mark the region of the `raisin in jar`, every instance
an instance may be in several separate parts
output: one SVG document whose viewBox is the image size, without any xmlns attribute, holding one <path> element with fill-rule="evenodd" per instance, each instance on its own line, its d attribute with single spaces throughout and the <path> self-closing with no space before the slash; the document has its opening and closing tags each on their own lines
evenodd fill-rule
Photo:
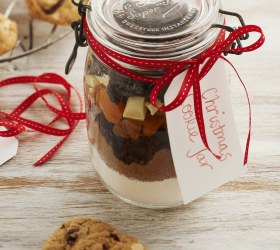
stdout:
<svg viewBox="0 0 280 250">
<path fill-rule="evenodd" d="M 84 80 L 88 135 L 93 166 L 103 182 L 110 191 L 125 201 L 142 207 L 157 208 L 171 207 L 183 204 L 181 195 L 173 163 L 169 140 L 165 114 L 152 105 L 149 100 L 153 85 L 144 81 L 132 79 L 114 70 L 100 60 L 93 51 L 89 49 L 86 62 Z M 211 28 L 213 24 L 223 24 L 224 18 L 219 12 L 221 2 L 216 0 L 99 0 L 91 3 L 92 10 L 87 12 L 87 21 L 91 32 L 98 42 L 115 51 L 131 57 L 161 60 L 173 60 L 177 61 L 194 57 L 213 45 L 219 34 L 220 30 Z M 130 66 L 118 61 L 118 63 L 138 73 L 156 78 L 160 77 L 166 69 Z M 157 100 L 158 105 L 164 103 L 164 91 L 161 92 Z"/>
</svg>

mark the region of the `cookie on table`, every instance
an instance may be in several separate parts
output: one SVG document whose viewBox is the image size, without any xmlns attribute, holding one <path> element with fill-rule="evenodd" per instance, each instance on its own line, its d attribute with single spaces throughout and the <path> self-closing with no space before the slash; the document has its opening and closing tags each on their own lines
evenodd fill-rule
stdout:
<svg viewBox="0 0 280 250">
<path fill-rule="evenodd" d="M 77 7 L 70 1 L 72 0 L 26 0 L 26 3 L 29 10 L 29 13 L 33 18 L 38 19 L 59 25 L 68 25 L 77 20 L 80 18 Z M 89 1 L 85 1 L 84 4 L 85 4 Z"/>
<path fill-rule="evenodd" d="M 78 217 L 65 222 L 52 234 L 43 246 L 42 250 L 109 250 L 148 250 L 133 237 L 124 235 L 108 224 L 102 221 L 94 219 L 83 217 Z"/>
<path fill-rule="evenodd" d="M 0 14 L 0 55 L 1 55 L 11 50 L 16 46 L 18 34 L 17 25 L 16 23 L 8 18 L 7 19 L 4 15 Z"/>
</svg>

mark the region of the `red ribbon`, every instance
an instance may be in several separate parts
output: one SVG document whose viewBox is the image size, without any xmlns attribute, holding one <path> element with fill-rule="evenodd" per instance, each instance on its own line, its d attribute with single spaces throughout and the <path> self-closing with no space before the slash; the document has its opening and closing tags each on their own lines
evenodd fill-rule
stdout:
<svg viewBox="0 0 280 250">
<path fill-rule="evenodd" d="M 202 140 L 206 148 L 219 160 L 220 156 L 213 153 L 208 144 L 206 136 L 200 89 L 200 81 L 211 69 L 217 60 L 221 58 L 222 59 L 229 63 L 230 62 L 221 55 L 224 52 L 231 52 L 240 53 L 254 51 L 263 45 L 265 38 L 261 28 L 255 25 L 249 25 L 241 27 L 230 33 L 228 37 L 224 40 L 225 32 L 224 30 L 221 31 L 215 43 L 208 49 L 195 58 L 180 61 L 158 60 L 141 59 L 127 56 L 116 52 L 99 43 L 92 34 L 85 17 L 83 25 L 87 40 L 91 48 L 94 52 L 102 61 L 113 69 L 128 77 L 154 84 L 154 86 L 150 95 L 150 102 L 160 110 L 165 112 L 173 110 L 182 104 L 188 95 L 189 91 L 193 88 L 194 96 L 194 107 L 198 126 Z M 179 91 L 176 97 L 172 102 L 165 106 L 158 107 L 156 101 L 160 92 L 165 86 L 170 84 L 175 77 L 188 67 L 188 69 Z M 118 64 L 114 59 L 133 66 L 159 68 L 167 68 L 166 72 L 158 79 L 139 74 Z M 256 42 L 248 46 L 241 48 L 229 49 L 230 45 L 238 38 L 247 33 L 258 33 L 260 36 Z M 247 139 L 244 161 L 244 165 L 247 163 L 251 131 L 251 109 L 248 94 L 245 86 L 233 65 L 230 63 L 237 74 L 245 89 L 249 105 L 249 131 Z"/>
<path fill-rule="evenodd" d="M 0 131 L 0 136 L 5 137 L 15 136 L 25 132 L 32 132 L 37 131 L 45 134 L 64 137 L 59 143 L 34 164 L 35 167 L 42 164 L 52 157 L 67 139 L 78 124 L 79 121 L 85 119 L 86 115 L 82 112 L 83 106 L 82 98 L 75 88 L 62 77 L 53 73 L 47 73 L 37 77 L 35 76 L 24 76 L 11 78 L 1 81 L 0 82 L 0 87 L 16 84 L 33 84 L 35 91 L 32 95 L 27 98 L 10 114 L 2 111 L 0 113 L 5 117 L 0 119 L 0 126 L 4 126 L 9 129 L 6 131 Z M 21 115 L 38 99 L 42 99 L 46 105 L 57 116 L 47 125 L 32 120 L 21 117 Z M 38 83 L 44 83 L 58 85 L 62 85 L 66 91 L 66 98 L 55 91 L 48 88 L 40 89 L 35 85 Z M 71 90 L 73 90 L 79 100 L 79 112 L 73 112 L 71 108 Z M 64 117 L 69 127 L 66 129 L 59 129 L 52 126 L 55 122 L 62 119 Z M 58 109 L 50 104 L 45 97 L 47 95 L 51 95 L 55 97 L 59 103 L 61 109 Z"/>
</svg>

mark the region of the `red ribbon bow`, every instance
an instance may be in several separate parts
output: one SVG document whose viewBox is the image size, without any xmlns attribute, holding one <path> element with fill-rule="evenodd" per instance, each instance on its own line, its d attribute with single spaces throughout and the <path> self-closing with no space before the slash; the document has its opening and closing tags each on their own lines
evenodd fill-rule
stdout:
<svg viewBox="0 0 280 250">
<path fill-rule="evenodd" d="M 127 56 L 116 52 L 106 47 L 97 41 L 90 31 L 86 18 L 85 17 L 83 25 L 87 40 L 91 48 L 94 52 L 102 61 L 113 69 L 131 78 L 154 84 L 154 87 L 150 95 L 150 102 L 160 110 L 166 112 L 174 109 L 181 105 L 187 97 L 190 90 L 193 86 L 194 98 L 194 104 L 196 119 L 202 140 L 205 146 L 218 160 L 220 157 L 212 152 L 208 144 L 206 136 L 203 114 L 200 87 L 200 81 L 211 69 L 217 60 L 220 58 L 227 62 L 233 67 L 245 89 L 248 100 L 250 117 L 249 122 L 249 131 L 247 139 L 244 161 L 244 165 L 247 163 L 251 131 L 251 109 L 248 94 L 244 84 L 241 79 L 236 70 L 230 62 L 222 56 L 222 52 L 234 52 L 238 53 L 249 52 L 257 49 L 263 45 L 265 38 L 261 28 L 255 25 L 249 25 L 239 28 L 234 31 L 224 40 L 225 32 L 224 30 L 221 31 L 215 43 L 208 49 L 195 58 L 180 61 L 154 60 L 140 59 Z M 176 98 L 172 102 L 165 106 L 157 107 L 156 101 L 159 94 L 163 87 L 170 84 L 175 77 L 187 67 L 189 67 Z M 133 66 L 159 68 L 167 68 L 167 70 L 161 78 L 157 79 L 139 74 L 122 66 L 112 59 L 117 59 L 117 60 Z M 237 39 L 248 33 L 259 33 L 260 35 L 259 39 L 254 43 L 248 46 L 241 48 L 229 49 L 230 45 Z"/>
<path fill-rule="evenodd" d="M 8 127 L 8 131 L 0 131 L 0 136 L 5 137 L 15 136 L 25 131 L 29 132 L 36 131 L 50 135 L 59 136 L 64 136 L 64 138 L 53 148 L 34 164 L 35 167 L 42 164 L 52 157 L 67 139 L 78 124 L 79 121 L 85 119 L 86 117 L 85 113 L 82 113 L 83 102 L 81 97 L 75 88 L 63 78 L 56 74 L 48 73 L 36 77 L 32 76 L 26 76 L 10 78 L 2 81 L 0 81 L 0 87 L 15 84 L 33 84 L 36 92 L 34 93 L 23 101 L 11 114 L 1 111 L 0 112 L 4 117 L 0 119 L 0 126 L 4 126 Z M 40 98 L 44 101 L 46 105 L 56 116 L 50 123 L 46 125 L 32 120 L 21 117 L 22 114 L 39 98 Z M 38 89 L 35 83 L 45 83 L 58 85 L 62 85 L 65 89 L 67 94 L 66 98 L 53 90 L 49 89 Z M 71 91 L 73 89 L 79 100 L 79 112 L 73 112 L 71 109 Z M 66 119 L 69 128 L 65 129 L 59 129 L 51 126 L 54 123 L 62 118 Z M 45 97 L 47 95 L 51 95 L 56 98 L 60 105 L 61 109 L 57 109 L 49 103 Z M 32 129 L 30 131 L 26 128 Z"/>
</svg>

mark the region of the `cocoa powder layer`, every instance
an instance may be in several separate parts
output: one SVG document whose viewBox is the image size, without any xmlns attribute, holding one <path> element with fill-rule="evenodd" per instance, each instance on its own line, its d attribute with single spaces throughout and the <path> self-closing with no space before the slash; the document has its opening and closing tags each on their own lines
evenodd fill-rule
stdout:
<svg viewBox="0 0 280 250">
<path fill-rule="evenodd" d="M 129 164 L 131 165 L 126 164 L 115 157 L 111 145 L 107 143 L 105 138 L 100 131 L 98 123 L 91 124 L 92 133 L 94 136 L 94 142 L 92 146 L 96 147 L 97 150 L 104 162 L 111 168 L 130 179 L 134 179 L 142 181 L 161 181 L 170 178 L 176 177 L 174 166 L 170 149 L 164 148 L 155 153 L 153 158 L 145 165 L 134 163 Z"/>
</svg>

